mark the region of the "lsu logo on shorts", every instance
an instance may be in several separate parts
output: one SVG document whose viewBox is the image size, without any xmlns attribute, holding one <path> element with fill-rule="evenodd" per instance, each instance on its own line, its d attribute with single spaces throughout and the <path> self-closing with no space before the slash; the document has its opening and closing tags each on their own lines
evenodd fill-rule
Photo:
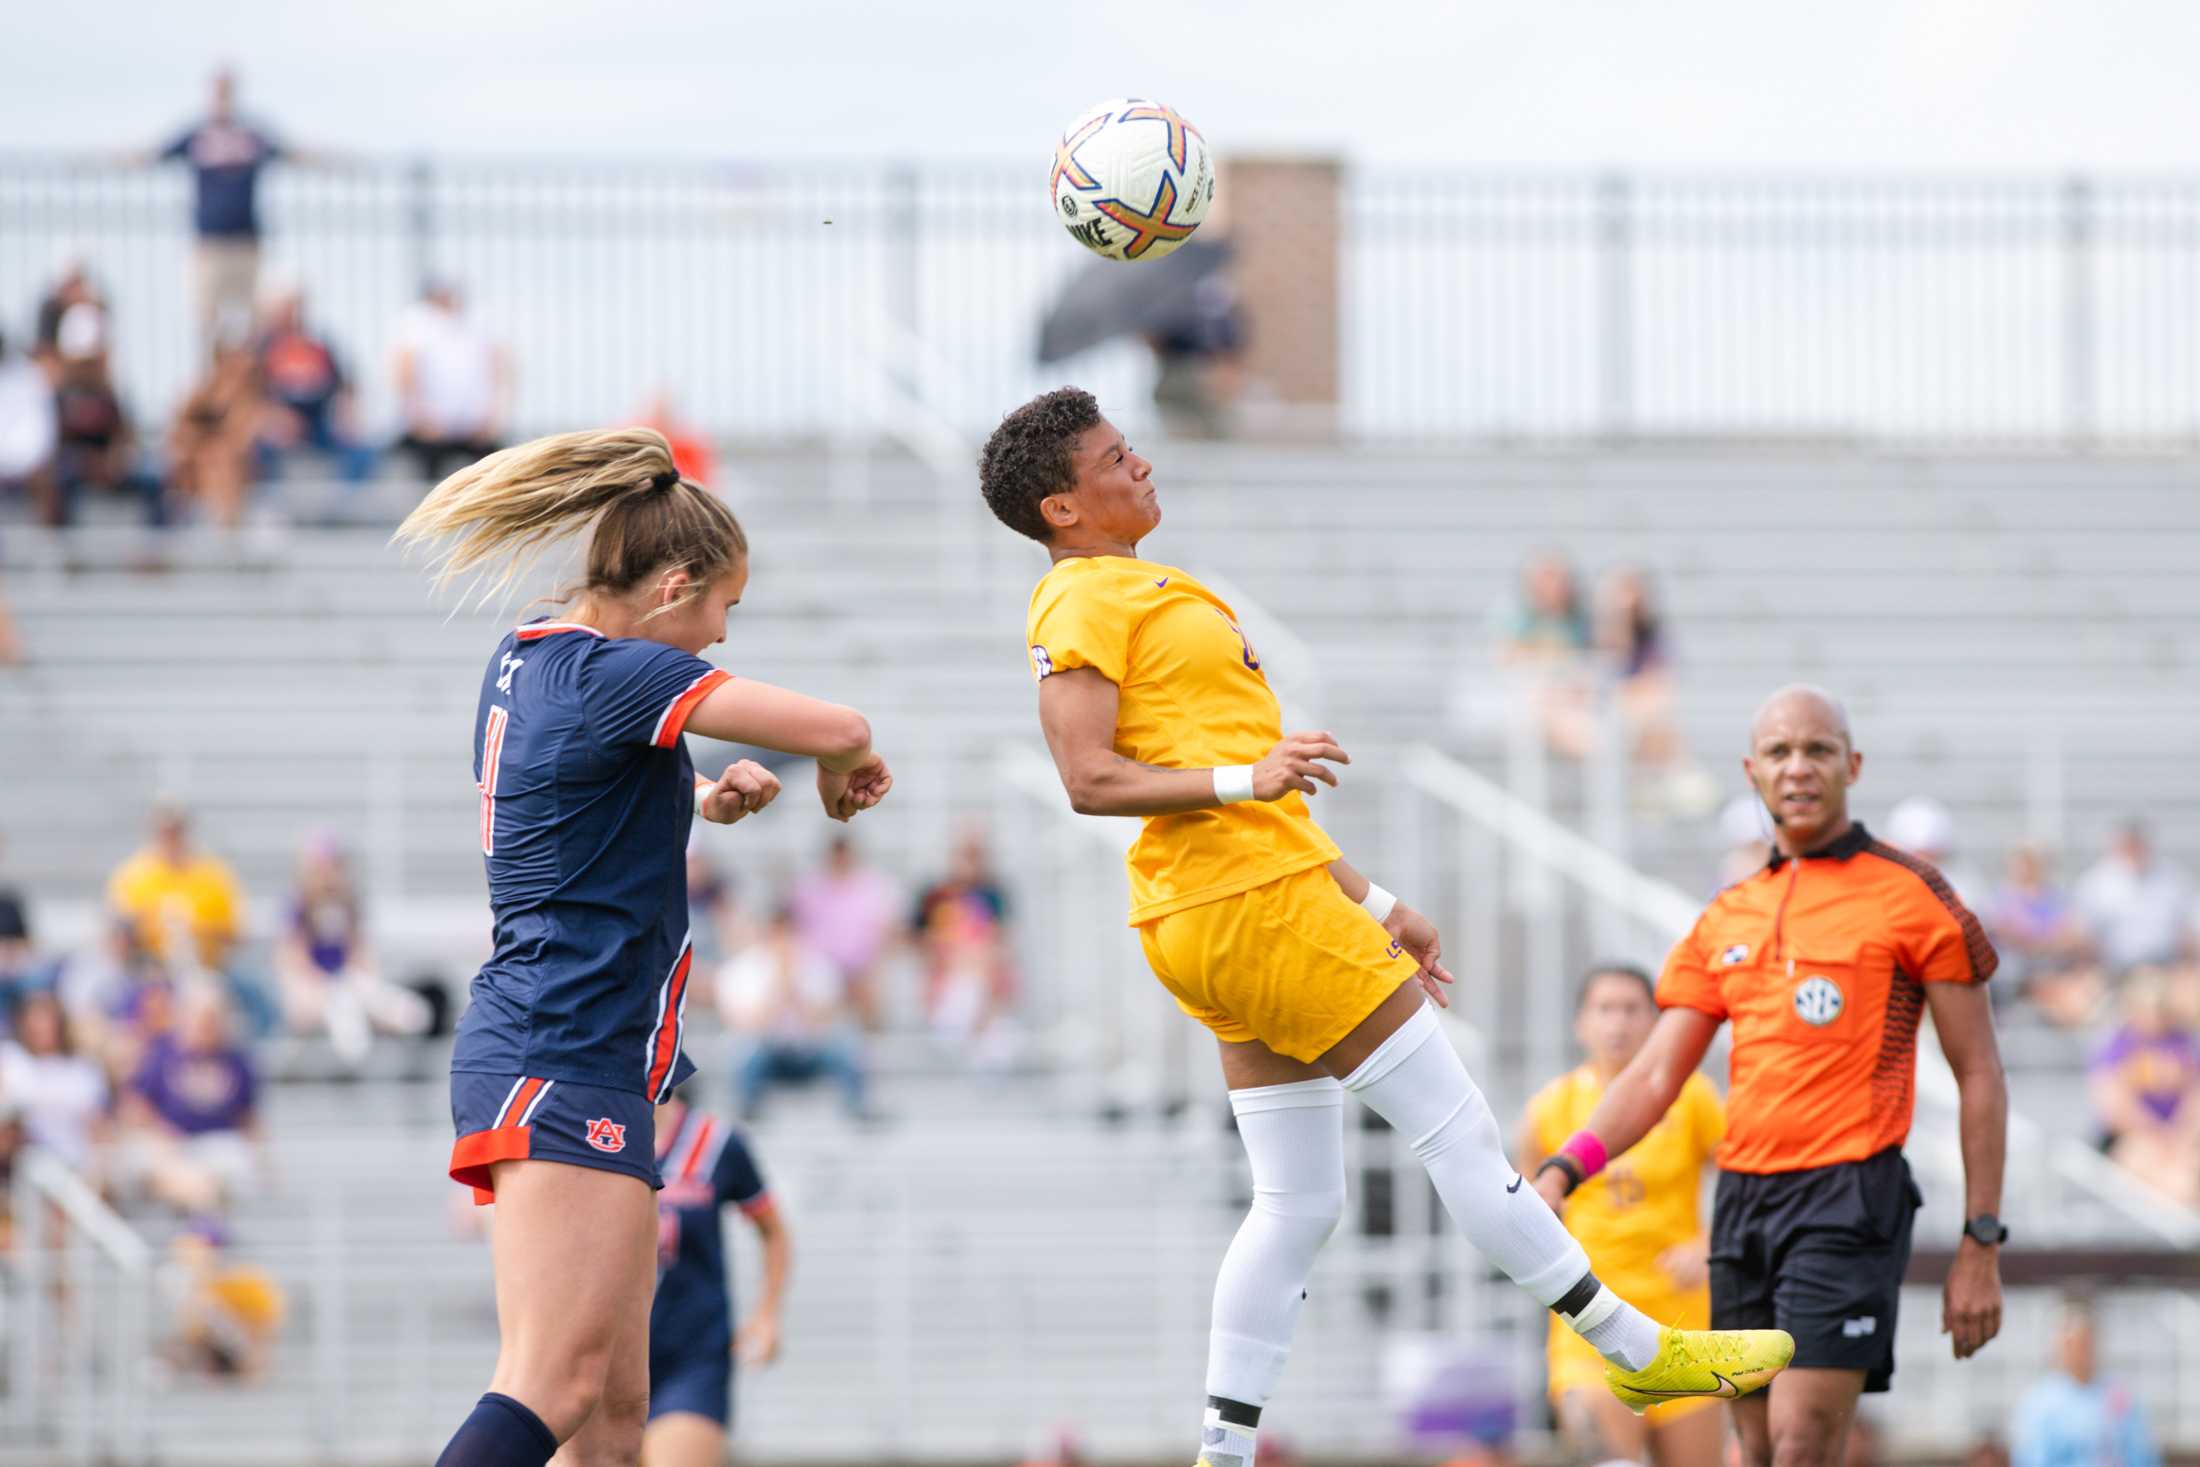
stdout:
<svg viewBox="0 0 2200 1467">
<path fill-rule="evenodd" d="M 523 1159 L 543 1160 L 633 1175 L 654 1188 L 662 1186 L 655 1159 L 654 1108 L 650 1098 L 638 1093 L 549 1078 L 470 1071 L 452 1073 L 452 1108 L 456 1137 L 448 1170 L 454 1180 L 474 1188 L 477 1205 L 493 1201 L 493 1167 L 496 1162 Z"/>
</svg>

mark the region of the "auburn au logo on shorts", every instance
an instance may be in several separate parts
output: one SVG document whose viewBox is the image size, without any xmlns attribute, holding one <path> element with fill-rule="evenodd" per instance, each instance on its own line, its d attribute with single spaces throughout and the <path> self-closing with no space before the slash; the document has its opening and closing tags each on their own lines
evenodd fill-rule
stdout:
<svg viewBox="0 0 2200 1467">
<path fill-rule="evenodd" d="M 601 1151 L 615 1153 L 624 1149 L 626 1125 L 616 1123 L 606 1117 L 587 1120 L 585 1138 L 589 1145 Z"/>
</svg>

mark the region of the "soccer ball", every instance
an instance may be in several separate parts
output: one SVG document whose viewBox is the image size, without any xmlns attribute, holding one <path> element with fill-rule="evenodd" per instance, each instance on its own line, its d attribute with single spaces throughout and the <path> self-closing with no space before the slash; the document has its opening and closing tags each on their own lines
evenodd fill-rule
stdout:
<svg viewBox="0 0 2200 1467">
<path fill-rule="evenodd" d="M 1212 205 L 1216 185 L 1212 162 L 1201 134 L 1173 109 L 1143 98 L 1120 98 L 1097 104 L 1071 121 L 1056 145 L 1050 180 L 1050 197 L 1056 216 L 1075 240 L 1102 257 L 1122 261 L 1153 260 L 1172 251 L 1197 229 Z"/>
</svg>

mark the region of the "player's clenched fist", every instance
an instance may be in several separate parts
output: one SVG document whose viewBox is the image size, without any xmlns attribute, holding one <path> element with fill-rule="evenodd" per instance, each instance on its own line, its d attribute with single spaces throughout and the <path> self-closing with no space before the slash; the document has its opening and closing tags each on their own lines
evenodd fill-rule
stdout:
<svg viewBox="0 0 2200 1467">
<path fill-rule="evenodd" d="M 1293 791 L 1311 796 L 1317 793 L 1319 782 L 1334 787 L 1339 783 L 1336 774 L 1324 761 L 1349 765 L 1350 758 L 1335 741 L 1335 735 L 1326 731 L 1289 733 L 1253 766 L 1253 796 L 1262 801 L 1274 801 Z"/>
<path fill-rule="evenodd" d="M 782 785 L 773 773 L 755 761 L 743 760 L 729 766 L 712 786 L 700 796 L 698 810 L 703 818 L 714 823 L 731 824 L 766 807 L 778 794 Z"/>
</svg>

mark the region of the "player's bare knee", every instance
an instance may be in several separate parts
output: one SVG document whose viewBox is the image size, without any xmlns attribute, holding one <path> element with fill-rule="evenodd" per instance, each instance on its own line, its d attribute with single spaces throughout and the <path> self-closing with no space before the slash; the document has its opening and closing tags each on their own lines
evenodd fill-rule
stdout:
<svg viewBox="0 0 2200 1467">
<path fill-rule="evenodd" d="M 1835 1452 L 1844 1437 L 1837 1422 L 1813 1419 L 1805 1422 L 1782 1423 L 1774 1429 L 1770 1444 L 1769 1467 L 1830 1467 L 1835 1460 Z"/>
<path fill-rule="evenodd" d="M 493 1388 L 526 1404 L 562 1442 L 570 1438 L 592 1417 L 605 1397 L 611 1355 L 607 1348 L 579 1349 L 563 1355 L 547 1355 L 508 1372 L 500 1369 Z"/>
</svg>

